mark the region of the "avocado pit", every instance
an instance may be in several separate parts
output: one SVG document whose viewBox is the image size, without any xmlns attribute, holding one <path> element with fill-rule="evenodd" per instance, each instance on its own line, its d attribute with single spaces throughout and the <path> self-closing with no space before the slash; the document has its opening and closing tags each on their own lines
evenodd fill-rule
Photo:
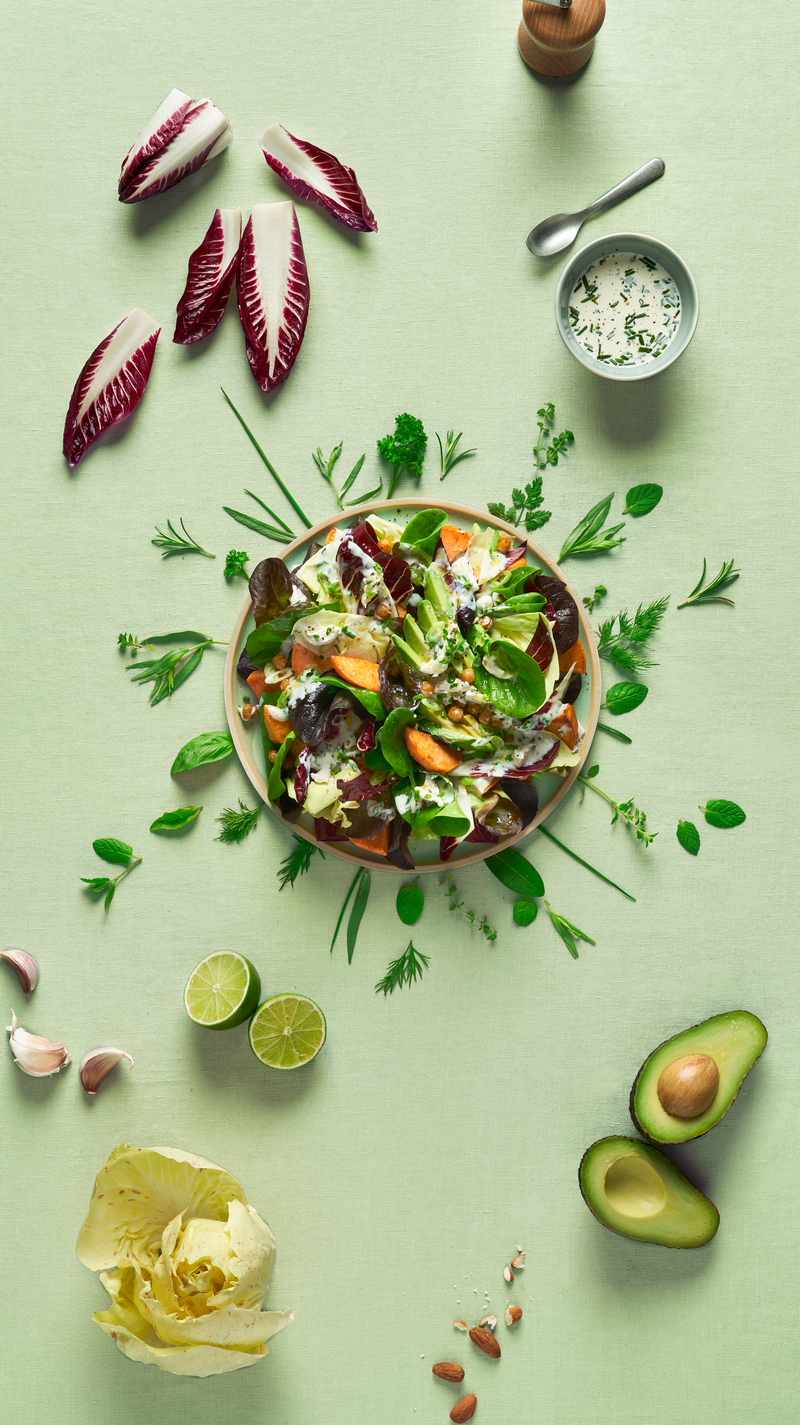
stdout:
<svg viewBox="0 0 800 1425">
<path fill-rule="evenodd" d="M 684 1120 L 695 1118 L 703 1114 L 708 1108 L 716 1095 L 719 1083 L 719 1072 L 715 1059 L 703 1054 L 690 1054 L 675 1060 L 664 1069 L 659 1078 L 657 1088 L 658 1098 L 665 1112 L 673 1117 Z"/>
</svg>

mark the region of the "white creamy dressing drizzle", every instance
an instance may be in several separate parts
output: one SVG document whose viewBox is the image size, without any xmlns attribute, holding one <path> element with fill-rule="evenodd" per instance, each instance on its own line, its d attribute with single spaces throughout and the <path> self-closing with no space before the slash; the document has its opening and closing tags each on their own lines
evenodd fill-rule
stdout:
<svg viewBox="0 0 800 1425">
<path fill-rule="evenodd" d="M 681 310 L 680 297 L 676 283 L 669 273 L 652 258 L 631 253 L 604 254 L 587 267 L 574 287 L 569 300 L 570 326 L 578 342 L 599 364 L 639 366 L 649 364 L 663 354 L 673 339 L 679 327 Z"/>
</svg>

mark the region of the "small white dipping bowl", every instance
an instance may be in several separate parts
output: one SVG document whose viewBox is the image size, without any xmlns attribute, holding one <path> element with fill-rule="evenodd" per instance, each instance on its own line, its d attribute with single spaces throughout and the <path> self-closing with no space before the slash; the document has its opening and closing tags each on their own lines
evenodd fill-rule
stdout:
<svg viewBox="0 0 800 1425">
<path fill-rule="evenodd" d="M 625 382 L 637 381 L 651 377 L 663 371 L 677 360 L 692 339 L 698 321 L 698 293 L 692 274 L 677 252 L 655 238 L 640 233 L 611 233 L 594 240 L 576 252 L 563 270 L 556 290 L 555 303 L 556 326 L 569 352 L 587 369 L 604 378 Z M 678 330 L 663 355 L 650 362 L 635 366 L 618 366 L 593 359 L 573 334 L 569 318 L 570 298 L 575 284 L 590 265 L 601 257 L 615 252 L 627 252 L 649 257 L 661 264 L 674 280 L 679 290 L 681 302 L 681 314 Z"/>
</svg>

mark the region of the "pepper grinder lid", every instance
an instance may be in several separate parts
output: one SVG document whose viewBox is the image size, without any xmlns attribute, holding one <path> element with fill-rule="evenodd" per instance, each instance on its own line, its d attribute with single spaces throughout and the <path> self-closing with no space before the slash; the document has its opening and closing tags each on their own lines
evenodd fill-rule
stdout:
<svg viewBox="0 0 800 1425">
<path fill-rule="evenodd" d="M 571 0 L 570 8 L 563 8 L 550 0 L 523 0 L 522 17 L 518 33 L 518 43 L 521 56 L 528 67 L 537 73 L 547 77 L 565 77 L 578 71 L 588 62 L 594 47 L 595 38 L 605 19 L 605 0 Z"/>
</svg>

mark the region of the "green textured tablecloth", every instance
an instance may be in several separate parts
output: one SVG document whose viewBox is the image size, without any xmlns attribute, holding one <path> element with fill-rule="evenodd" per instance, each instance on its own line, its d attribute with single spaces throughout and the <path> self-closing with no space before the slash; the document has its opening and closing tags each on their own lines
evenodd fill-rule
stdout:
<svg viewBox="0 0 800 1425">
<path fill-rule="evenodd" d="M 133 8 L 60 0 L 14 7 L 5 42 L 2 601 L 2 942 L 34 951 L 42 981 L 28 1004 L 2 965 L 3 1003 L 29 1028 L 66 1042 L 75 1061 L 57 1080 L 26 1079 L 6 1056 L 2 1069 L 2 1400 L 15 1425 L 139 1425 L 140 1421 L 445 1422 L 453 1396 L 429 1371 L 438 1358 L 463 1360 L 482 1422 L 554 1425 L 793 1425 L 797 1420 L 797 913 L 794 905 L 798 420 L 790 390 L 795 332 L 796 12 L 761 0 L 718 14 L 689 0 L 658 7 L 613 0 L 589 70 L 573 85 L 538 83 L 516 54 L 519 3 L 304 4 L 143 1 Z M 671 594 L 646 704 L 624 722 L 632 746 L 596 736 L 601 786 L 638 799 L 659 839 L 646 851 L 592 797 L 571 796 L 551 828 L 638 897 L 633 906 L 535 835 L 528 844 L 553 904 L 596 939 L 574 963 L 542 914 L 528 931 L 512 926 L 512 898 L 481 866 L 458 875 L 459 894 L 499 930 L 493 945 L 450 910 L 430 877 L 415 944 L 432 958 L 423 982 L 384 1001 L 372 987 L 408 937 L 377 874 L 352 967 L 328 939 L 349 873 L 332 859 L 279 896 L 275 872 L 288 838 L 267 814 L 242 846 L 217 844 L 215 816 L 250 788 L 232 761 L 175 784 L 168 769 L 179 747 L 198 732 L 223 726 L 222 651 L 210 650 L 186 688 L 154 710 L 124 674 L 116 634 L 190 626 L 226 639 L 245 591 L 221 577 L 230 544 L 261 558 L 270 546 L 227 520 L 221 504 L 246 505 L 245 484 L 289 512 L 218 392 L 223 383 L 314 518 L 331 508 L 309 452 L 345 440 L 344 464 L 373 449 L 400 409 L 420 414 L 432 439 L 421 493 L 481 504 L 529 476 L 536 406 L 550 398 L 577 439 L 568 459 L 545 476 L 551 550 L 595 500 L 648 478 L 664 484 L 664 500 L 613 555 L 567 566 L 583 591 L 605 582 L 608 611 Z M 106 1296 L 73 1251 L 96 1172 L 118 1142 L 188 1147 L 230 1168 L 278 1235 L 279 1255 L 268 1304 L 297 1311 L 264 1363 L 226 1378 L 185 1382 L 129 1363 L 89 1320 Z M 235 308 L 201 348 L 171 346 L 173 306 L 213 209 L 283 198 L 257 147 L 262 127 L 277 119 L 353 164 L 381 227 L 377 236 L 351 237 L 307 204 L 299 207 L 313 297 L 305 344 L 286 387 L 264 401 L 247 369 Z M 673 1156 L 719 1205 L 723 1225 L 709 1248 L 678 1254 L 606 1234 L 585 1209 L 576 1186 L 579 1157 L 597 1136 L 630 1129 L 626 1100 L 636 1068 L 660 1039 L 712 1013 L 737 1006 L 763 1017 L 771 1044 L 721 1126 Z M 667 175 L 586 231 L 638 228 L 674 245 L 695 273 L 701 322 L 689 351 L 665 375 L 627 388 L 593 377 L 568 356 L 553 326 L 552 297 L 560 262 L 534 262 L 523 243 L 534 220 L 584 203 L 658 153 Z M 300 989 L 325 1007 L 329 1042 L 312 1068 L 283 1078 L 257 1066 L 241 1029 L 216 1037 L 190 1025 L 180 1002 L 188 970 L 221 945 L 246 950 L 269 990 Z M 165 324 L 148 392 L 131 422 L 70 475 L 60 455 L 63 417 L 78 370 L 97 342 L 135 304 Z M 116 202 L 118 165 L 141 124 L 173 85 L 218 102 L 236 130 L 231 150 L 167 196 L 127 209 Z M 498 1365 L 478 1356 L 450 1323 L 506 1304 L 502 1266 L 518 1242 L 529 1254 L 512 1294 L 525 1312 Z M 90 844 L 99 834 L 125 837 L 143 857 L 106 917 L 77 879 L 101 871 Z M 733 554 L 741 566 L 735 606 L 675 610 L 708 557 L 711 572 Z M 80 1091 L 75 1067 L 86 1050 L 110 1042 L 134 1054 L 90 1101 Z M 153 525 L 181 517 L 218 559 L 159 559 Z M 479 452 L 440 487 L 433 431 L 455 426 Z M 731 833 L 706 829 L 696 805 L 712 795 L 740 801 L 748 821 Z M 198 823 L 173 841 L 148 833 L 155 815 L 192 799 L 204 803 Z M 674 839 L 679 816 L 702 823 L 696 861 Z"/>
</svg>

